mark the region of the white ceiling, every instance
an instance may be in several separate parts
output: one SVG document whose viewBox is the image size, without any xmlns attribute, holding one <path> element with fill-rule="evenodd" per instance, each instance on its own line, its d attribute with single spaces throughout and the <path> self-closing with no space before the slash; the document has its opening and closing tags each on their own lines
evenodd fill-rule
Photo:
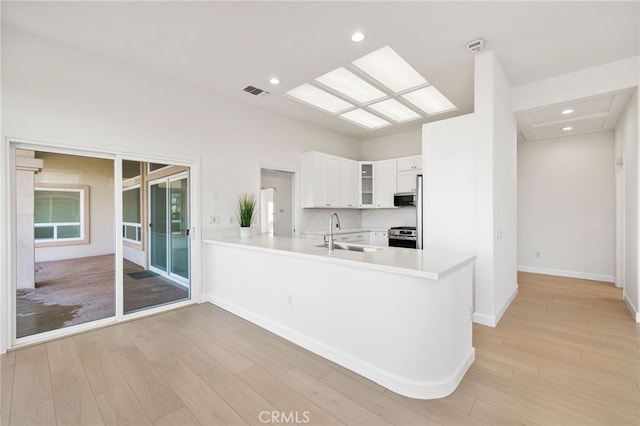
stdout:
<svg viewBox="0 0 640 426">
<path fill-rule="evenodd" d="M 613 130 L 622 114 L 631 96 L 633 89 L 621 91 L 580 99 L 576 99 L 558 104 L 516 113 L 519 143 L 585 133 L 609 130 Z M 562 110 L 573 109 L 571 114 L 562 114 Z M 571 130 L 562 130 L 570 126 Z"/>
<path fill-rule="evenodd" d="M 488 48 L 495 51 L 513 87 L 519 85 L 638 55 L 638 2 L 587 1 L 525 2 L 267 2 L 182 2 L 14 2 L 2 1 L 2 23 L 75 47 L 155 72 L 208 90 L 212 92 L 361 139 L 367 139 L 417 127 L 424 122 L 467 113 L 473 111 L 473 58 L 465 49 L 467 41 L 483 37 Z M 287 98 L 285 92 L 379 48 L 388 44 L 432 83 L 460 109 L 454 112 L 374 131 L 370 131 Z M 271 92 L 268 96 L 253 96 L 241 90 L 249 84 Z M 362 30 L 368 37 L 359 45 L 349 40 L 354 30 Z M 544 111 L 528 113 L 528 119 L 545 121 Z M 275 74 L 283 81 L 279 86 L 271 86 L 268 81 Z M 541 126 L 535 130 L 542 133 L 548 131 Z"/>
</svg>

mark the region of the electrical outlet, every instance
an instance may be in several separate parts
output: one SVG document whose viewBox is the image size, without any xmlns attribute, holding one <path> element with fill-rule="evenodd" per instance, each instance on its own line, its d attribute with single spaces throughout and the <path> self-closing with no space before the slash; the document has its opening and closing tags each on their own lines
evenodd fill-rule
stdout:
<svg viewBox="0 0 640 426">
<path fill-rule="evenodd" d="M 539 258 L 543 255 L 541 253 L 540 251 L 536 251 L 536 257 Z"/>
<path fill-rule="evenodd" d="M 209 224 L 214 224 L 215 222 L 215 218 L 214 216 L 210 216 L 209 219 Z"/>
<path fill-rule="evenodd" d="M 292 308 L 293 306 L 293 295 L 289 295 L 291 296 L 288 296 L 288 306 Z"/>
<path fill-rule="evenodd" d="M 233 224 L 234 222 L 234 221 L 233 217 L 229 217 L 229 224 Z"/>
</svg>

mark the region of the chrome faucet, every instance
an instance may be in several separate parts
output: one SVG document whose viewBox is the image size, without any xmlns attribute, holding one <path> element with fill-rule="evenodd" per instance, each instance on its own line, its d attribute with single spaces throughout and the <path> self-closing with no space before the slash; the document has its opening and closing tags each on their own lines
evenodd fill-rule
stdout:
<svg viewBox="0 0 640 426">
<path fill-rule="evenodd" d="M 329 220 L 330 228 L 328 243 L 328 250 L 334 250 L 334 240 L 333 233 L 334 225 L 333 221 L 334 215 L 336 219 L 336 222 L 335 227 L 340 230 L 340 221 L 338 216 L 336 212 L 333 212 L 330 217 L 330 222 Z"/>
</svg>

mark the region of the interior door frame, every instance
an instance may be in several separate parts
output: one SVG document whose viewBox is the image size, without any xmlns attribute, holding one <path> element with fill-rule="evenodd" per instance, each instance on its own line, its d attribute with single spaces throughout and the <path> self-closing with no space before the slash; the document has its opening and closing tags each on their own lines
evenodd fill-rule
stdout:
<svg viewBox="0 0 640 426">
<path fill-rule="evenodd" d="M 178 158 L 174 156 L 150 155 L 144 152 L 126 152 L 115 148 L 103 149 L 70 144 L 66 141 L 53 138 L 41 139 L 8 135 L 3 138 L 4 146 L 0 151 L 0 162 L 3 166 L 5 172 L 0 174 L 0 197 L 10 208 L 0 209 L 0 266 L 4 266 L 0 278 L 0 354 L 12 349 L 79 333 L 116 323 L 162 312 L 193 304 L 200 300 L 202 292 L 201 266 L 200 203 L 199 197 L 200 177 L 200 158 Z M 115 316 L 16 339 L 16 266 L 15 249 L 16 245 L 15 182 L 15 149 L 22 149 L 109 159 L 114 160 L 114 251 L 116 272 L 115 277 Z M 128 160 L 170 164 L 189 168 L 188 188 L 190 196 L 189 220 L 190 260 L 190 299 L 126 314 L 123 311 L 123 241 L 119 231 L 122 227 L 122 160 Z"/>
<path fill-rule="evenodd" d="M 186 279 L 182 276 L 171 273 L 171 268 L 172 254 L 169 241 L 171 237 L 171 220 L 168 216 L 166 227 L 166 237 L 167 244 L 166 248 L 167 270 L 163 271 L 153 266 L 151 260 L 152 251 L 151 244 L 151 233 L 149 228 L 149 236 L 147 239 L 147 251 L 148 269 L 165 277 L 188 289 L 190 288 L 191 274 L 191 248 L 190 239 L 188 239 L 189 269 L 189 278 Z M 167 198 L 167 207 L 171 206 L 170 199 L 170 182 L 187 178 L 187 197 L 189 201 L 191 196 L 189 186 L 190 180 L 189 171 L 183 171 L 175 174 L 162 177 L 147 182 L 147 204 L 149 207 L 147 214 L 148 223 L 150 229 L 151 221 L 151 211 L 152 207 L 151 198 L 151 186 L 163 182 L 168 182 L 166 190 Z M 191 224 L 189 221 L 189 229 Z M 190 211 L 187 213 L 190 215 Z"/>
<path fill-rule="evenodd" d="M 261 163 L 257 167 L 257 189 L 256 193 L 259 194 L 262 188 L 262 170 L 269 170 L 277 172 L 291 173 L 292 193 L 291 207 L 292 209 L 292 238 L 300 238 L 300 217 L 301 205 L 297 202 L 300 198 L 300 185 L 299 178 L 300 174 L 298 170 L 289 168 L 270 165 Z M 259 215 L 260 232 L 262 232 L 263 225 L 261 215 Z M 258 212 L 262 208 L 258 205 Z"/>
</svg>

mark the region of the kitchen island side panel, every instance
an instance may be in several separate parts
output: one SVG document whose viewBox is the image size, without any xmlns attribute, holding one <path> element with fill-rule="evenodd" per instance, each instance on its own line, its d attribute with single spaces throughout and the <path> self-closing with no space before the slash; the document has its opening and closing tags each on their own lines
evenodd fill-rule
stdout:
<svg viewBox="0 0 640 426">
<path fill-rule="evenodd" d="M 209 291 L 206 300 L 366 377 L 393 391 L 406 396 L 423 399 L 441 398 L 453 392 L 473 361 L 471 310 L 472 298 L 471 280 L 473 263 L 467 264 L 437 280 L 396 274 L 290 256 L 276 251 L 254 251 L 240 245 L 234 246 L 214 244 L 206 244 L 206 260 Z"/>
</svg>

